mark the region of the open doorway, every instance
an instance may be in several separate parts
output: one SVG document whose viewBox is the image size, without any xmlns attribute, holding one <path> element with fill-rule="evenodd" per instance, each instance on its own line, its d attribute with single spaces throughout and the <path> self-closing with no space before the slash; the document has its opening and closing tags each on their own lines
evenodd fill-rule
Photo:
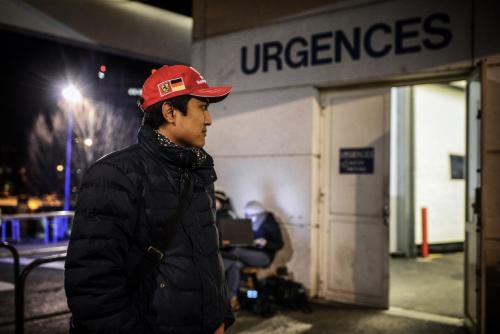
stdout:
<svg viewBox="0 0 500 334">
<path fill-rule="evenodd" d="M 350 304 L 405 311 L 416 316 L 436 315 L 439 319 L 459 325 L 470 322 L 473 329 L 477 318 L 478 292 L 477 266 L 479 232 L 478 214 L 470 208 L 478 207 L 480 128 L 480 79 L 476 69 L 467 81 L 458 81 L 406 86 L 326 90 L 321 95 L 321 146 L 319 203 L 320 221 L 319 231 L 318 296 L 325 299 Z M 422 208 L 426 208 L 428 225 L 427 233 L 431 257 L 419 261 L 420 245 L 422 241 Z"/>
<path fill-rule="evenodd" d="M 465 195 L 466 119 L 466 81 L 455 81 L 446 83 L 417 85 L 392 88 L 391 93 L 391 161 L 390 194 L 391 208 L 390 231 L 390 251 L 392 255 L 390 262 L 390 305 L 395 308 L 456 318 L 464 318 L 464 252 L 466 199 Z M 424 259 L 421 246 L 427 242 L 430 253 Z"/>
</svg>

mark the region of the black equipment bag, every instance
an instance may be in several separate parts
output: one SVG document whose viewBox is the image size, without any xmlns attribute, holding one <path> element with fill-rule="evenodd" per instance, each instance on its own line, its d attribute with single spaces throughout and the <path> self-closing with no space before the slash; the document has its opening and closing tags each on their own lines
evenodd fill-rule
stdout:
<svg viewBox="0 0 500 334">
<path fill-rule="evenodd" d="M 279 277 L 269 277 L 264 279 L 261 285 L 262 289 L 273 296 L 278 305 L 291 309 L 303 311 L 305 313 L 311 313 L 312 311 L 309 304 L 309 299 L 305 287 L 300 283 L 287 279 L 277 276 Z"/>
</svg>

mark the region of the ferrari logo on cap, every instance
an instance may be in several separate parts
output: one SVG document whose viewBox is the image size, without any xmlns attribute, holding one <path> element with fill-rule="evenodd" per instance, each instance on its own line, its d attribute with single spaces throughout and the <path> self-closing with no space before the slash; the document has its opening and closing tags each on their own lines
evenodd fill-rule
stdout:
<svg viewBox="0 0 500 334">
<path fill-rule="evenodd" d="M 169 81 L 166 81 L 159 84 L 158 83 L 158 87 L 160 94 L 160 96 L 164 96 L 170 93 L 171 93 L 171 89 Z"/>
</svg>

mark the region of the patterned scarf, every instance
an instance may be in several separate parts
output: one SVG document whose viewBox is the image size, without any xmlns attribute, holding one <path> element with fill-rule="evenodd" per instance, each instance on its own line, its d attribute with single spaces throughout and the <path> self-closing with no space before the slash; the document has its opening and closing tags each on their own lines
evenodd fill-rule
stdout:
<svg viewBox="0 0 500 334">
<path fill-rule="evenodd" d="M 154 130 L 157 136 L 157 139 L 160 145 L 164 147 L 190 151 L 193 152 L 196 158 L 196 162 L 194 166 L 194 167 L 198 167 L 202 165 L 204 163 L 208 156 L 206 152 L 202 149 L 194 147 L 184 147 L 174 143 L 168 138 L 161 134 L 158 130 Z"/>
</svg>

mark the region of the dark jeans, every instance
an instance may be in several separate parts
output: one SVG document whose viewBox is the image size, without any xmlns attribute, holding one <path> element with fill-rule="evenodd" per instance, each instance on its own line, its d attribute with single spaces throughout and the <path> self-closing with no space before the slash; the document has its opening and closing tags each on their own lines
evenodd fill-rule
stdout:
<svg viewBox="0 0 500 334">
<path fill-rule="evenodd" d="M 238 257 L 238 260 L 229 259 L 223 258 L 225 268 L 226 278 L 228 285 L 230 298 L 237 296 L 240 279 L 240 270 L 244 267 L 266 267 L 271 263 L 269 256 L 264 252 L 265 251 L 245 248 L 233 248 L 227 252 Z"/>
</svg>

